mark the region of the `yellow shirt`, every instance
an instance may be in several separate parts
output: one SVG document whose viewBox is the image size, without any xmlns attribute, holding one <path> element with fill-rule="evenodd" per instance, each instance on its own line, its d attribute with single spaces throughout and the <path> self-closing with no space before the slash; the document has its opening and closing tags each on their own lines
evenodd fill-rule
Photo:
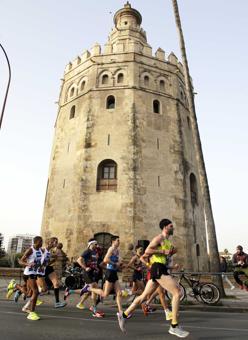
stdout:
<svg viewBox="0 0 248 340">
<path fill-rule="evenodd" d="M 168 255 L 162 254 L 153 254 L 150 259 L 150 263 L 152 264 L 155 263 L 167 264 L 167 259 Z M 161 246 L 160 244 L 157 248 L 157 250 L 170 250 L 172 246 L 172 244 L 169 239 L 164 239 Z"/>
</svg>

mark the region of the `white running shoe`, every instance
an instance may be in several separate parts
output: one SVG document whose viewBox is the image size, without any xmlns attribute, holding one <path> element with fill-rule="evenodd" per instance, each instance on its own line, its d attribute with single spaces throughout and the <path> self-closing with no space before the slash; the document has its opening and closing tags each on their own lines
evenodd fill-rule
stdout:
<svg viewBox="0 0 248 340">
<path fill-rule="evenodd" d="M 234 290 L 235 288 L 235 286 L 233 286 L 229 289 Z"/>
<path fill-rule="evenodd" d="M 62 308 L 66 306 L 68 304 L 64 302 L 56 302 L 54 306 L 56 308 Z"/>
<path fill-rule="evenodd" d="M 119 326 L 122 332 L 126 332 L 125 325 L 126 320 L 125 319 L 122 314 L 122 313 L 117 312 L 117 315 Z"/>
<path fill-rule="evenodd" d="M 189 332 L 184 330 L 179 326 L 174 327 L 174 328 L 171 326 L 170 325 L 169 332 L 169 333 L 178 337 L 182 338 L 186 338 L 189 334 Z"/>
</svg>

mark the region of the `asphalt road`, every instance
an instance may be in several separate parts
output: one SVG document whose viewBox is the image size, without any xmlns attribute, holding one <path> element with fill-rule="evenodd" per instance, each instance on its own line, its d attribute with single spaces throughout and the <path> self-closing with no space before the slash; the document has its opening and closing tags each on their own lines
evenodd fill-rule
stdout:
<svg viewBox="0 0 248 340">
<path fill-rule="evenodd" d="M 12 301 L 8 301 L 0 300 L 0 340 L 18 340 L 22 339 L 33 340 L 59 340 L 96 339 L 100 340 L 111 339 L 140 339 L 144 340 L 149 339 L 154 340 L 171 339 L 177 339 L 177 337 L 168 334 L 169 323 L 165 321 L 164 316 L 162 311 L 156 311 L 154 314 L 144 317 L 140 310 L 127 322 L 127 333 L 123 334 L 119 329 L 116 316 L 116 309 L 104 307 L 106 317 L 102 319 L 96 319 L 91 316 L 88 310 L 80 311 L 73 307 L 66 307 L 62 309 L 55 309 L 51 306 L 39 306 L 37 310 L 42 319 L 38 321 L 30 321 L 26 319 L 26 315 L 20 311 L 21 304 L 16 304 Z M 240 339 L 248 340 L 248 313 L 233 313 L 205 312 L 183 311 L 180 318 L 183 327 L 191 333 L 187 339 L 202 340 L 212 340 L 216 339 L 221 340 L 235 340 Z"/>
</svg>

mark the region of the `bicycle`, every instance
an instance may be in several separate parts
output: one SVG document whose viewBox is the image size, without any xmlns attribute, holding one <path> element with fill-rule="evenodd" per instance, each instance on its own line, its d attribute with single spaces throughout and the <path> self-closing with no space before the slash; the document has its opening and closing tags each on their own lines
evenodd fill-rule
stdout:
<svg viewBox="0 0 248 340">
<path fill-rule="evenodd" d="M 186 293 L 186 289 L 185 288 L 181 282 L 184 281 L 186 282 L 191 290 L 189 294 L 190 296 L 195 298 L 198 302 L 202 302 L 206 304 L 211 305 L 217 304 L 220 298 L 220 292 L 218 288 L 215 284 L 211 283 L 204 282 L 200 282 L 200 274 L 196 274 L 199 278 L 197 279 L 193 274 L 189 275 L 184 274 L 186 273 L 181 273 L 180 276 L 178 283 L 180 290 L 180 301 L 181 301 L 185 300 L 187 295 Z M 171 300 L 172 296 L 171 295 L 168 291 L 166 291 L 166 295 L 169 300 Z"/>
</svg>

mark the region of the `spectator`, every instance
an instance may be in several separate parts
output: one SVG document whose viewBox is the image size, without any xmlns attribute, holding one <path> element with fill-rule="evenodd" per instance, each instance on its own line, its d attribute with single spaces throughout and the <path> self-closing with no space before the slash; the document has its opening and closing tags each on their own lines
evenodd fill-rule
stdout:
<svg viewBox="0 0 248 340">
<path fill-rule="evenodd" d="M 228 278 L 226 274 L 227 270 L 227 263 L 225 257 L 221 256 L 220 257 L 220 270 L 222 273 L 222 279 L 226 281 L 230 287 L 230 288 L 232 291 L 235 287 L 232 283 Z"/>
<path fill-rule="evenodd" d="M 232 263 L 234 267 L 234 276 L 235 280 L 238 284 L 241 290 L 245 288 L 247 292 L 248 290 L 248 256 L 247 254 L 243 252 L 243 247 L 240 245 L 238 245 L 236 249 L 236 253 L 234 254 L 232 259 Z M 239 277 L 242 274 L 246 276 L 246 279 L 243 283 Z"/>
</svg>

